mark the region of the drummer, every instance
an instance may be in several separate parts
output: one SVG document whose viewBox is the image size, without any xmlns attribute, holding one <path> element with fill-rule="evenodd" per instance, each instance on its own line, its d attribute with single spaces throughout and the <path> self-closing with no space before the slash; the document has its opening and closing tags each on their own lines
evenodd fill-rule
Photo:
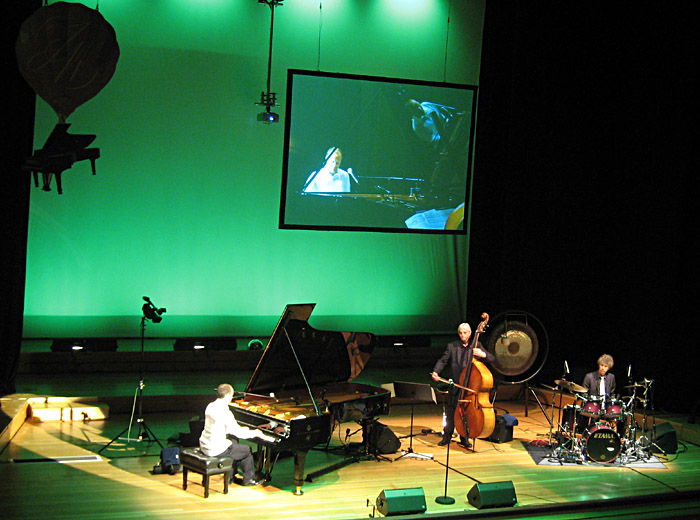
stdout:
<svg viewBox="0 0 700 520">
<path fill-rule="evenodd" d="M 608 372 L 614 366 L 614 361 L 611 355 L 607 354 L 603 354 L 597 360 L 598 366 L 598 370 L 587 373 L 583 382 L 583 387 L 585 387 L 590 399 L 599 399 L 604 402 L 610 398 L 614 397 L 616 389 L 616 382 L 614 374 Z"/>
</svg>

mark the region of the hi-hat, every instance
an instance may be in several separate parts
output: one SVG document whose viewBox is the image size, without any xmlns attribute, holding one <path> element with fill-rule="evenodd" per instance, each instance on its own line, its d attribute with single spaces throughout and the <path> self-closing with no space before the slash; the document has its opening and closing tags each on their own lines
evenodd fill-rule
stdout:
<svg viewBox="0 0 700 520">
<path fill-rule="evenodd" d="M 577 393 L 582 392 L 587 392 L 588 390 L 584 387 L 575 383 L 562 379 L 560 380 L 556 380 L 554 381 L 557 386 L 566 390 Z"/>
</svg>

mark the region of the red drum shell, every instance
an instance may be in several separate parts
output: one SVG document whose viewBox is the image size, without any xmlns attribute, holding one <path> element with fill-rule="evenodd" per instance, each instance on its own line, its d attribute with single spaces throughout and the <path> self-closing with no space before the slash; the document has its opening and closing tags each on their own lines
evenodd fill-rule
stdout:
<svg viewBox="0 0 700 520">
<path fill-rule="evenodd" d="M 607 463 L 612 462 L 617 458 L 621 450 L 621 441 L 619 435 L 606 424 L 598 423 L 586 430 L 582 436 L 584 446 L 584 450 L 589 459 L 599 462 Z"/>
<path fill-rule="evenodd" d="M 588 417 L 583 416 L 581 406 L 566 405 L 562 411 L 562 417 L 561 424 L 565 431 L 575 434 L 578 433 L 582 433 L 586 428 L 589 421 Z M 574 429 L 574 418 L 576 422 L 576 426 Z"/>
<path fill-rule="evenodd" d="M 581 415 L 592 418 L 598 418 L 600 415 L 601 407 L 600 403 L 592 401 L 588 401 L 583 405 Z"/>
</svg>

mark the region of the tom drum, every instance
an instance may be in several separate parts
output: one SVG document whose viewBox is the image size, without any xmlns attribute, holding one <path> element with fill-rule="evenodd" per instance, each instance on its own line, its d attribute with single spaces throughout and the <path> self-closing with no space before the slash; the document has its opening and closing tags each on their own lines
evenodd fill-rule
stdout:
<svg viewBox="0 0 700 520">
<path fill-rule="evenodd" d="M 621 400 L 615 398 L 611 398 L 606 405 L 605 410 L 603 415 L 608 419 L 616 420 L 620 418 L 622 414 L 623 408 Z"/>
<path fill-rule="evenodd" d="M 597 396 L 588 396 L 586 400 L 582 407 L 582 412 L 581 412 L 583 416 L 596 419 L 600 416 L 601 408 L 601 398 Z"/>
<path fill-rule="evenodd" d="M 586 428 L 589 421 L 588 417 L 582 416 L 582 408 L 577 405 L 566 405 L 562 411 L 562 416 L 561 425 L 563 430 L 571 434 L 582 433 Z"/>
</svg>

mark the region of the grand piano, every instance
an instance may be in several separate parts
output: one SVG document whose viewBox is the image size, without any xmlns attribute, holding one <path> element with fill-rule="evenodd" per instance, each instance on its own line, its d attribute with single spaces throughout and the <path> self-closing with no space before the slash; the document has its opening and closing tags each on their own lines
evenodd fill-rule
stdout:
<svg viewBox="0 0 700 520">
<path fill-rule="evenodd" d="M 293 304 L 287 305 L 241 398 L 234 398 L 231 404 L 232 411 L 238 423 L 254 428 L 271 424 L 275 431 L 265 431 L 273 440 L 249 439 L 261 446 L 261 453 L 257 461 L 258 470 L 269 481 L 275 459 L 282 451 L 291 451 L 294 456 L 294 482 L 296 495 L 301 495 L 306 454 L 314 446 L 328 442 L 335 426 L 345 421 L 359 421 L 364 427 L 376 416 L 388 414 L 390 407 L 390 392 L 380 387 L 350 382 L 363 370 L 377 341 L 374 334 L 316 330 L 307 322 L 316 304 Z"/>
</svg>

